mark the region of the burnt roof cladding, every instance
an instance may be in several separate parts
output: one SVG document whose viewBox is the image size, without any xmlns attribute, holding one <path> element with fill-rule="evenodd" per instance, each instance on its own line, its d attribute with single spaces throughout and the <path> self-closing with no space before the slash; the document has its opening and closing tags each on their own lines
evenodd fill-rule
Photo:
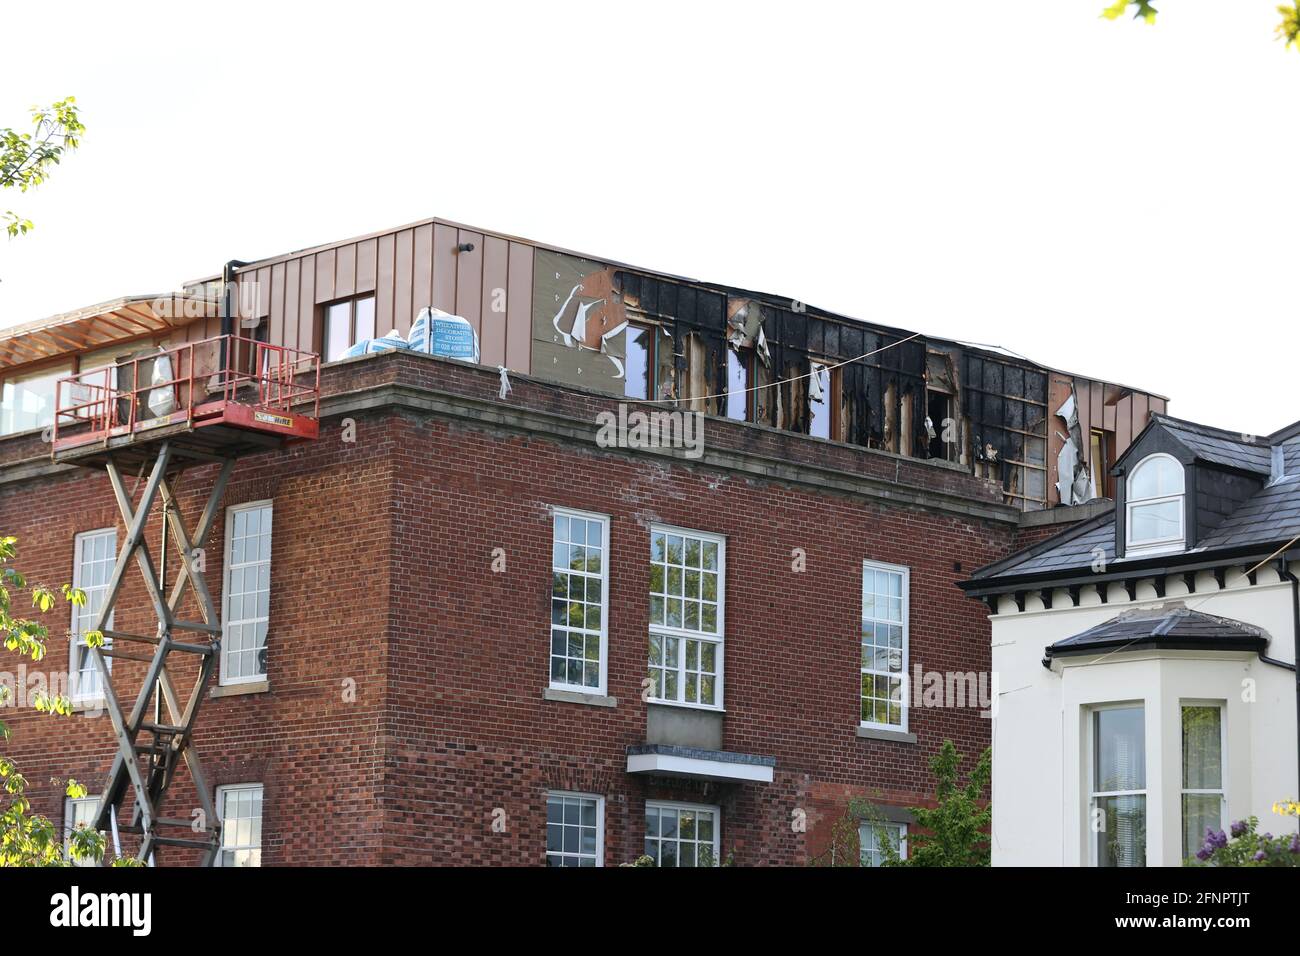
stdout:
<svg viewBox="0 0 1300 956">
<path fill-rule="evenodd" d="M 1194 459 L 1264 478 L 1267 483 L 1232 511 L 1221 524 L 1204 536 L 1197 546 L 1181 554 L 1200 563 L 1215 556 L 1215 552 L 1241 552 L 1254 548 L 1264 551 L 1300 536 L 1300 421 L 1267 437 L 1258 438 L 1155 414 L 1148 429 L 1163 429 L 1186 448 Z M 1031 577 L 1049 577 L 1056 573 L 1075 573 L 1091 568 L 1100 557 L 1108 567 L 1116 562 L 1116 515 L 1112 512 L 1061 533 L 1015 555 L 976 571 L 965 585 L 976 586 Z M 1283 475 L 1273 475 L 1273 447 L 1282 449 Z M 1160 559 L 1167 563 L 1178 561 L 1180 554 L 1166 554 Z M 1128 463 L 1120 461 L 1117 471 Z"/>
<path fill-rule="evenodd" d="M 610 381 L 591 374 L 576 383 L 556 375 L 553 332 L 560 329 L 545 264 L 557 257 L 573 259 L 574 272 L 608 281 L 612 297 L 593 295 L 605 314 L 598 327 L 614 335 L 620 317 L 645 315 L 672 335 L 674 356 L 651 372 L 664 374 L 673 393 L 654 400 L 691 401 L 690 408 L 723 416 L 727 398 L 693 401 L 692 397 L 729 392 L 730 356 L 748 346 L 733 341 L 734 306 L 755 303 L 767 346 L 761 371 L 754 362 L 746 420 L 771 427 L 822 438 L 915 458 L 935 458 L 1002 487 L 1004 502 L 1028 511 L 1054 506 L 1059 436 L 1055 415 L 1061 385 L 1077 393 L 1082 423 L 1110 434 L 1102 446 L 1110 456 L 1123 451 L 1152 413 L 1165 410 L 1164 397 L 1051 369 L 989 346 L 931 337 L 805 305 L 790 298 L 650 271 L 432 217 L 400 227 L 250 262 L 237 269 L 239 318 L 265 328 L 270 343 L 319 352 L 327 306 L 348 298 L 373 294 L 377 329 L 409 334 L 416 312 L 426 304 L 464 317 L 481 339 L 482 364 L 612 394 L 624 394 L 610 363 Z M 197 322 L 174 330 L 162 345 L 208 337 Z M 814 366 L 830 366 L 828 401 L 811 385 Z M 932 416 L 930 391 L 949 396 L 952 403 Z M 931 379 L 931 354 L 942 354 L 945 373 Z M 497 319 L 496 291 L 505 291 L 503 323 Z M 1075 451 L 1087 459 L 1092 447 L 1084 441 Z M 580 356 L 572 360 L 575 377 L 584 371 Z M 611 358 L 624 346 L 621 340 L 611 340 Z M 585 347 L 605 352 L 604 338 Z"/>
</svg>

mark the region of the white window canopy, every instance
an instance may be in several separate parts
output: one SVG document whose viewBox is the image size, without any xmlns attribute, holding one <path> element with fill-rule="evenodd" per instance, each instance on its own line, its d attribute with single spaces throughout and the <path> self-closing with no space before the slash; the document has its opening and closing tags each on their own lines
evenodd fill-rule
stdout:
<svg viewBox="0 0 1300 956">
<path fill-rule="evenodd" d="M 627 748 L 627 772 L 631 774 L 652 775 L 701 780 L 770 783 L 774 779 L 775 758 L 755 755 L 658 744 L 633 745 Z"/>
</svg>

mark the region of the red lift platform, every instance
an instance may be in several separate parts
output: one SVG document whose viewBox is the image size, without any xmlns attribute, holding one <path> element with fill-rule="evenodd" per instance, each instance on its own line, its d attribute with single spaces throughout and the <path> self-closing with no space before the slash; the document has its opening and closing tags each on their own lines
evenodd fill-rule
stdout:
<svg viewBox="0 0 1300 956">
<path fill-rule="evenodd" d="M 117 744 L 94 824 L 118 840 L 117 812 L 132 799 L 131 821 L 120 830 L 140 835 L 139 861 L 154 865 L 159 847 L 172 846 L 199 851 L 204 866 L 218 863 L 221 845 L 220 818 L 193 742 L 193 732 L 210 677 L 218 665 L 223 631 L 219 609 L 205 581 L 204 547 L 217 520 L 225 488 L 238 458 L 319 436 L 319 356 L 230 334 L 175 347 L 143 351 L 105 368 L 61 379 L 57 384 L 52 456 L 56 461 L 106 470 L 126 531 L 94 629 L 104 634 L 104 646 L 90 649 Z M 134 634 L 107 628 L 129 564 L 135 559 L 158 620 L 155 635 Z M 183 470 L 202 465 L 220 465 L 205 506 L 192 530 L 186 524 L 175 493 Z M 165 817 L 159 812 L 179 764 L 185 763 L 198 796 L 200 814 Z M 147 664 L 132 702 L 115 685 L 107 662 L 117 658 Z M 198 662 L 197 677 L 187 698 L 180 698 L 168 663 L 171 653 Z M 163 514 L 161 576 L 146 541 L 146 525 L 157 501 Z M 180 559 L 174 582 L 168 589 L 166 553 L 169 537 Z M 187 593 L 194 594 L 201 620 L 185 620 L 178 616 Z M 135 472 L 145 488 L 137 504 L 123 476 Z M 152 653 L 126 651 L 122 645 L 151 645 Z"/>
</svg>

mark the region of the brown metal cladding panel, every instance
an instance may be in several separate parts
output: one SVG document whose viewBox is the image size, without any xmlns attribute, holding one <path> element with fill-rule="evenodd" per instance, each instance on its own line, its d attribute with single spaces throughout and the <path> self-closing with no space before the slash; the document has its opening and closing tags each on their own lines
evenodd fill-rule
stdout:
<svg viewBox="0 0 1300 956">
<path fill-rule="evenodd" d="M 296 259 L 286 262 L 285 281 L 285 293 L 281 337 L 278 343 L 288 348 L 298 348 L 298 322 L 301 276 L 301 260 Z"/>
<path fill-rule="evenodd" d="M 484 237 L 480 234 L 460 230 L 458 238 L 460 243 L 468 243 L 474 246 L 473 251 L 457 253 L 456 314 L 466 319 L 480 336 L 482 335 L 481 320 Z"/>
<path fill-rule="evenodd" d="M 1149 397 L 1144 393 L 1134 393 L 1132 397 L 1133 419 L 1132 435 L 1135 439 L 1146 426 L 1149 416 Z"/>
<path fill-rule="evenodd" d="M 331 249 L 323 251 L 315 255 L 314 300 L 317 304 L 328 302 L 334 299 L 335 251 Z"/>
<path fill-rule="evenodd" d="M 271 268 L 265 267 L 257 270 L 257 296 L 255 317 L 261 319 L 269 316 L 271 308 Z"/>
<path fill-rule="evenodd" d="M 392 234 L 379 237 L 378 247 L 376 294 L 376 334 L 382 336 L 389 332 L 393 324 L 394 238 Z"/>
<path fill-rule="evenodd" d="M 532 334 L 531 310 L 533 271 L 533 247 L 522 243 L 512 242 L 509 251 L 509 268 L 507 306 L 506 366 L 515 371 L 529 374 Z"/>
<path fill-rule="evenodd" d="M 236 298 L 235 311 L 240 320 L 251 317 L 256 300 L 255 287 L 257 276 L 256 271 L 239 275 L 236 280 L 238 287 Z"/>
<path fill-rule="evenodd" d="M 433 228 L 431 224 L 415 228 L 413 242 L 413 285 L 412 298 L 413 312 L 418 315 L 420 310 L 430 305 L 432 301 Z"/>
<path fill-rule="evenodd" d="M 1115 407 L 1117 458 L 1130 444 L 1133 436 L 1132 425 L 1132 401 L 1131 396 L 1126 395 L 1117 402 Z"/>
<path fill-rule="evenodd" d="M 301 286 L 299 298 L 298 335 L 298 349 L 305 351 L 320 352 L 319 345 L 315 329 L 316 301 L 315 285 L 316 268 L 313 257 L 303 257 L 301 269 Z"/>
<path fill-rule="evenodd" d="M 354 244 L 339 247 L 336 251 L 335 280 L 334 294 L 336 298 L 350 297 L 355 294 L 356 282 L 357 248 Z"/>
<path fill-rule="evenodd" d="M 448 313 L 455 313 L 456 305 L 457 233 L 454 228 L 438 224 L 434 228 L 434 239 L 432 273 L 432 303 L 434 307 Z"/>
<path fill-rule="evenodd" d="M 285 294 L 286 272 L 285 263 L 277 263 L 271 269 L 270 310 L 268 329 L 268 342 L 278 344 L 282 342 L 285 310 Z"/>
<path fill-rule="evenodd" d="M 396 235 L 395 242 L 393 322 L 391 327 L 404 336 L 409 334 L 412 322 L 413 260 L 413 230 L 404 230 Z"/>
<path fill-rule="evenodd" d="M 1166 414 L 1167 404 L 1164 399 L 1153 396 L 1149 398 L 1150 410 L 1153 414 Z"/>
<path fill-rule="evenodd" d="M 361 294 L 374 291 L 376 283 L 377 239 L 369 239 L 357 244 L 356 265 L 355 294 Z"/>
<path fill-rule="evenodd" d="M 481 362 L 490 366 L 504 365 L 506 354 L 506 306 L 507 298 L 509 242 L 492 236 L 484 239 L 483 271 L 481 301 L 482 305 Z"/>
<path fill-rule="evenodd" d="M 1090 387 L 1090 427 L 1105 431 L 1104 389 L 1100 382 L 1091 382 Z"/>
</svg>

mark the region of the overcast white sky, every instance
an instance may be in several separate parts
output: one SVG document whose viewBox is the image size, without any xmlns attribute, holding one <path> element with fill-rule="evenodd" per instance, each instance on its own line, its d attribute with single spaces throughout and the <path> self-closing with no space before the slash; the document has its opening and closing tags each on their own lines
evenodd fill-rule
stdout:
<svg viewBox="0 0 1300 956">
<path fill-rule="evenodd" d="M 1040 362 L 1170 395 L 1173 415 L 1264 434 L 1300 417 L 1295 378 L 1300 359 L 1299 53 L 1273 41 L 1276 0 L 1164 0 L 1158 25 L 1099 20 L 1103 0 L 871 2 L 437 3 L 42 3 L 40 37 L 5 45 L 0 126 L 25 124 L 27 107 L 75 93 L 89 128 L 83 145 L 37 193 L 0 195 L 0 203 L 37 221 L 28 237 L 0 243 L 0 327 L 128 294 L 160 292 L 216 270 L 229 258 L 253 259 L 436 215 L 665 271 L 776 293 L 880 323 L 1008 347 Z"/>
</svg>

